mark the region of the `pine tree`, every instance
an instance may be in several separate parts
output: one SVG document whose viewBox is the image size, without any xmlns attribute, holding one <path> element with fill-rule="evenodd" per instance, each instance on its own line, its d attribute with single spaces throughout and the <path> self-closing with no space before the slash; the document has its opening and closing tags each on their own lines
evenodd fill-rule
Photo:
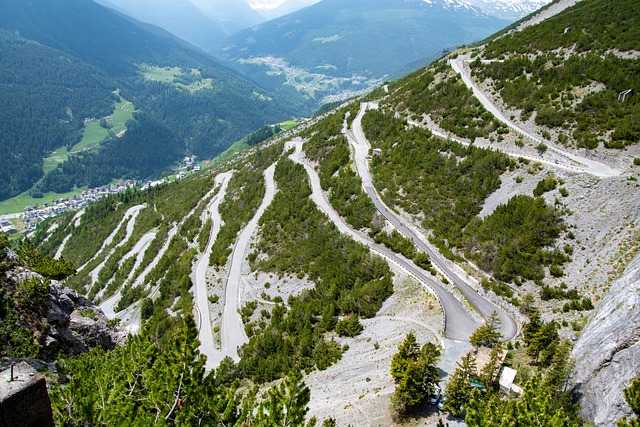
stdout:
<svg viewBox="0 0 640 427">
<path fill-rule="evenodd" d="M 256 427 L 287 426 L 304 426 L 305 417 L 308 410 L 307 405 L 310 399 L 310 392 L 302 380 L 302 374 L 298 371 L 292 373 L 278 386 L 274 386 L 267 392 L 267 397 L 259 406 L 251 425 Z"/>
<path fill-rule="evenodd" d="M 468 404 L 474 389 L 469 382 L 474 374 L 475 376 L 476 368 L 475 355 L 472 351 L 464 356 L 454 372 L 451 376 L 447 385 L 444 395 L 445 401 L 442 408 L 454 416 L 459 417 L 462 413 L 464 409 Z"/>
<path fill-rule="evenodd" d="M 395 417 L 401 419 L 425 399 L 434 392 L 439 379 L 437 364 L 441 354 L 441 349 L 433 343 L 427 343 L 419 349 L 414 333 L 410 332 L 406 337 L 403 343 L 398 347 L 399 352 L 394 355 L 392 359 L 391 373 L 397 384 L 394 393 L 391 398 L 391 407 Z"/>
<path fill-rule="evenodd" d="M 471 335 L 470 340 L 471 344 L 475 347 L 485 346 L 493 348 L 499 341 L 502 336 L 499 330 L 500 322 L 498 314 L 495 310 L 486 321 L 484 325 L 481 326 Z"/>
<path fill-rule="evenodd" d="M 502 367 L 501 352 L 502 354 L 502 344 L 498 343 L 492 350 L 490 354 L 490 360 L 488 364 L 484 367 L 480 373 L 480 379 L 481 381 L 487 389 L 497 389 L 498 381 L 499 377 L 499 373 Z"/>
<path fill-rule="evenodd" d="M 398 352 L 392 357 L 391 370 L 391 374 L 397 384 L 402 379 L 407 369 L 409 362 L 417 360 L 420 350 L 414 332 L 412 331 L 407 334 L 403 343 L 398 348 Z"/>
<path fill-rule="evenodd" d="M 623 390 L 623 393 L 626 401 L 632 410 L 634 414 L 632 418 L 625 416 L 617 423 L 617 427 L 640 427 L 640 377 L 639 377 L 632 380 L 631 384 Z"/>
</svg>

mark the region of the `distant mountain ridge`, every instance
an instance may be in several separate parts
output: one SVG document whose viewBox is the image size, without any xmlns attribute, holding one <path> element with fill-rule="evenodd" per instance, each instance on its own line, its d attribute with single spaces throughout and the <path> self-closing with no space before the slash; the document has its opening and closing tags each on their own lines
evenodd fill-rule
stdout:
<svg viewBox="0 0 640 427">
<path fill-rule="evenodd" d="M 33 194 L 38 195 L 54 190 L 58 193 L 85 186 L 95 187 L 125 176 L 146 179 L 158 173 L 188 153 L 204 158 L 213 157 L 247 134 L 265 125 L 288 119 L 293 115 L 294 105 L 282 102 L 201 50 L 155 26 L 144 24 L 89 0 L 65 0 L 60 2 L 3 0 L 0 27 L 0 48 L 4 52 L 1 60 L 0 89 L 5 105 L 1 114 L 2 146 L 4 154 L 0 160 L 0 201 L 30 190 L 43 177 Z M 82 140 L 87 124 L 110 116 L 123 98 L 135 107 L 133 131 L 93 142 L 90 150 L 79 149 L 43 171 L 43 159 L 58 150 L 64 154 Z M 163 82 L 149 73 L 165 74 Z"/>
<path fill-rule="evenodd" d="M 516 20 L 530 14 L 551 2 L 551 0 L 465 0 L 470 4 L 480 9 L 485 13 L 489 15 L 504 19 L 512 20 Z"/>
<path fill-rule="evenodd" d="M 324 0 L 299 11 L 239 32 L 226 39 L 215 53 L 271 90 L 282 90 L 283 83 L 319 102 L 329 95 L 352 94 L 367 89 L 367 82 L 385 78 L 408 64 L 436 54 L 444 49 L 479 40 L 505 26 L 507 21 L 489 16 L 465 2 L 446 0 L 367 0 L 357 0 L 346 2 L 339 0 Z M 287 67 L 295 68 L 295 73 L 288 72 Z"/>
<path fill-rule="evenodd" d="M 119 11 L 142 22 L 153 24 L 165 29 L 175 36 L 203 49 L 209 49 L 225 37 L 237 31 L 263 22 L 265 18 L 251 8 L 242 0 L 96 0 L 96 2 Z"/>
</svg>

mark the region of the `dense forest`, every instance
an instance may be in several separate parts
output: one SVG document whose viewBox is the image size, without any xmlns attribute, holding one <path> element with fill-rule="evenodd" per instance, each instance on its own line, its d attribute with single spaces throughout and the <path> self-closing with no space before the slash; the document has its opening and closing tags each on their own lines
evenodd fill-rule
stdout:
<svg viewBox="0 0 640 427">
<path fill-rule="evenodd" d="M 66 0 L 64 3 L 8 1 L 0 21 L 0 47 L 3 53 L 0 63 L 0 87 L 3 91 L 0 130 L 4 136 L 0 149 L 4 154 L 0 161 L 0 201 L 12 197 L 32 188 L 44 175 L 42 159 L 61 147 L 71 148 L 83 138 L 86 119 L 101 121 L 113 113 L 116 93 L 133 103 L 140 112 L 123 138 L 108 137 L 96 151 L 77 153 L 51 172 L 33 191 L 38 194 L 49 191 L 61 192 L 103 184 L 116 178 L 137 177 L 143 179 L 159 174 L 173 165 L 186 153 L 203 159 L 212 158 L 246 135 L 266 125 L 290 119 L 299 105 L 278 95 L 269 94 L 201 51 L 154 27 L 132 21 L 90 1 Z M 187 70 L 197 70 L 202 79 L 210 79 L 212 85 L 192 92 L 181 86 L 181 79 L 163 83 L 146 78 L 141 67 L 146 64 L 157 67 L 181 67 Z"/>
<path fill-rule="evenodd" d="M 85 119 L 110 115 L 113 109 L 115 83 L 94 68 L 76 59 L 44 46 L 16 37 L 0 29 L 0 89 L 3 95 L 0 99 L 0 151 L 4 153 L 0 157 L 0 201 L 28 190 L 42 175 L 42 159 L 60 147 L 71 147 L 80 141 Z"/>
</svg>

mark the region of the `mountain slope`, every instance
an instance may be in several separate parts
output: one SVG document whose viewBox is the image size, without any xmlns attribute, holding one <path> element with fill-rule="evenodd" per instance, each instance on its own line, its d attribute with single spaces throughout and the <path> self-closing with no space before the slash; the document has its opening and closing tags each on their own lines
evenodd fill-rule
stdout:
<svg viewBox="0 0 640 427">
<path fill-rule="evenodd" d="M 225 37 L 239 30 L 258 24 L 264 20 L 259 14 L 254 11 L 241 0 L 135 0 L 131 1 L 119 0 L 100 0 L 96 2 L 117 10 L 140 21 L 156 25 L 168 31 L 174 35 L 190 43 L 203 49 L 208 49 L 217 44 Z"/>
<path fill-rule="evenodd" d="M 30 189 L 43 175 L 43 158 L 48 157 L 44 172 L 51 174 L 38 183 L 33 193 L 67 192 L 75 188 L 105 184 L 116 178 L 128 177 L 145 179 L 161 171 L 189 152 L 201 157 L 212 157 L 245 135 L 269 123 L 276 123 L 292 116 L 295 106 L 284 103 L 224 66 L 202 51 L 156 27 L 140 23 L 88 0 L 40 1 L 21 2 L 9 0 L 3 2 L 4 12 L 0 18 L 0 26 L 13 34 L 4 33 L 0 40 L 6 54 L 2 58 L 3 73 L 0 79 L 5 94 L 2 126 L 6 137 L 2 143 L 8 155 L 2 157 L 2 200 Z M 116 107 L 122 111 L 123 99 L 134 104 L 127 111 L 117 132 L 121 137 L 126 129 L 126 119 L 139 115 L 138 137 L 146 140 L 144 144 L 133 142 L 127 155 L 137 157 L 136 162 L 125 161 L 115 132 L 109 133 Z M 146 156 L 147 150 L 156 150 L 161 156 Z M 154 141 L 144 135 L 164 135 Z"/>
<path fill-rule="evenodd" d="M 444 410 L 455 412 L 464 406 L 469 427 L 501 425 L 510 419 L 535 420 L 545 425 L 583 426 L 575 401 L 588 421 L 608 426 L 629 410 L 619 390 L 640 374 L 636 358 L 640 305 L 637 300 L 640 211 L 639 173 L 640 144 L 625 138 L 624 149 L 616 148 L 618 134 L 635 124 L 636 94 L 623 101 L 612 88 L 635 81 L 638 44 L 633 1 L 585 0 L 556 18 L 489 42 L 486 46 L 464 48 L 382 88 L 230 160 L 175 183 L 116 195 L 87 207 L 82 216 L 65 215 L 39 227 L 33 238 L 43 252 L 61 254 L 79 270 L 66 284 L 108 306 L 128 331 L 143 331 L 138 347 L 150 339 L 161 349 L 170 348 L 179 336 L 189 357 L 185 378 L 196 360 L 197 326 L 190 321 L 209 322 L 205 348 L 214 356 L 196 366 L 212 369 L 214 383 L 246 391 L 303 366 L 310 393 L 308 416 L 332 417 L 337 425 L 392 425 L 407 412 L 393 412 L 408 381 L 423 391 L 436 385 L 421 373 L 405 375 L 397 384 L 398 350 L 407 331 L 415 331 L 414 353 L 444 350 L 439 364 L 428 369 L 443 374 Z M 523 389 L 522 397 L 473 392 L 467 372 L 455 366 L 477 340 L 500 349 L 492 306 L 510 331 L 506 364 L 519 372 L 515 383 Z M 123 368 L 112 359 L 129 360 L 116 352 L 75 361 L 74 385 L 64 392 L 71 400 L 76 389 L 90 408 L 102 399 L 93 378 L 111 377 L 102 367 L 107 364 L 124 376 L 146 364 Z M 119 410 L 137 421 L 158 415 L 157 408 L 135 405 L 148 394 L 135 388 L 134 393 L 112 393 L 106 412 L 83 412 L 89 425 L 101 414 Z M 207 405 L 228 409 L 227 426 L 236 423 L 240 402 L 198 387 L 201 417 L 219 415 Z M 443 415 L 418 392 L 411 422 L 430 425 Z M 600 144 L 595 150 L 581 146 L 574 132 L 594 132 Z M 526 106 L 513 105 L 509 84 L 522 84 Z M 491 361 L 480 373 L 484 386 L 497 388 Z M 554 127 L 550 108 L 567 110 L 564 122 Z M 173 382 L 167 388 L 175 398 L 180 370 L 170 365 Z M 231 335 L 245 342 L 240 349 L 226 346 Z M 62 418 L 71 406 L 63 400 L 55 402 Z M 577 34 L 563 32 L 570 15 Z M 572 371 L 583 388 L 570 390 Z M 482 360 L 470 352 L 466 365 Z M 483 336 L 470 337 L 472 330 L 489 332 Z M 198 376 L 186 385 L 202 384 Z"/>
<path fill-rule="evenodd" d="M 249 7 L 244 0 L 188 0 L 194 5 L 209 17 L 209 18 L 220 22 L 227 35 L 248 27 L 258 24 L 264 21 L 264 17 Z M 211 45 L 206 47 L 211 48 Z"/>
<path fill-rule="evenodd" d="M 274 88 L 284 83 L 320 101 L 326 95 L 360 91 L 367 88 L 368 81 L 383 78 L 399 70 L 407 64 L 434 54 L 448 48 L 480 39 L 502 27 L 507 22 L 482 14 L 464 3 L 383 0 L 342 2 L 338 0 L 325 0 L 294 13 L 240 32 L 227 39 L 217 53 L 257 80 Z M 265 74 L 276 74 L 271 79 Z"/>
<path fill-rule="evenodd" d="M 478 8 L 488 15 L 504 19 L 515 21 L 539 9 L 552 1 L 550 0 L 466 0 L 472 5 Z"/>
<path fill-rule="evenodd" d="M 211 66 L 218 64 L 213 59 L 192 46 L 170 35 L 157 27 L 142 24 L 118 14 L 90 0 L 66 0 L 54 3 L 43 0 L 24 2 L 16 0 L 3 0 L 2 4 L 4 12 L 0 18 L 0 27 L 26 38 L 77 57 L 113 75 L 133 75 L 137 72 L 136 61 L 162 65 L 176 63 L 194 66 L 203 64 Z M 96 29 L 101 29 L 98 35 Z"/>
<path fill-rule="evenodd" d="M 97 3 L 115 9 L 140 21 L 159 26 L 176 36 L 194 45 L 204 49 L 213 45 L 228 34 L 223 27 L 222 23 L 208 17 L 188 0 L 166 0 L 162 1 L 140 0 L 131 1 L 111 0 L 98 0 Z"/>
</svg>

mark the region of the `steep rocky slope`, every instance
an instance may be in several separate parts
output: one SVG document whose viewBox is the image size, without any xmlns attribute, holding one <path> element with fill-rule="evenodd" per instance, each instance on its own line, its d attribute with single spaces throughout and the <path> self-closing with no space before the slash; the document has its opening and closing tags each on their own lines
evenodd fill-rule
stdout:
<svg viewBox="0 0 640 427">
<path fill-rule="evenodd" d="M 72 356 L 85 352 L 95 347 L 101 347 L 106 350 L 112 349 L 125 337 L 116 331 L 114 325 L 108 324 L 108 320 L 100 309 L 84 297 L 57 281 L 47 279 L 21 265 L 20 257 L 7 249 L 2 264 L 11 267 L 0 276 L 0 313 L 5 324 L 1 331 L 0 356 L 25 357 L 53 361 L 61 354 Z"/>
<path fill-rule="evenodd" d="M 573 380 L 576 390 L 580 397 L 581 412 L 585 419 L 597 425 L 612 425 L 623 416 L 631 412 L 623 397 L 622 389 L 628 386 L 632 379 L 640 375 L 640 309 L 640 256 L 637 256 L 630 264 L 621 278 L 614 282 L 609 292 L 598 307 L 596 313 L 586 326 L 576 344 L 572 354 L 576 362 Z"/>
</svg>

